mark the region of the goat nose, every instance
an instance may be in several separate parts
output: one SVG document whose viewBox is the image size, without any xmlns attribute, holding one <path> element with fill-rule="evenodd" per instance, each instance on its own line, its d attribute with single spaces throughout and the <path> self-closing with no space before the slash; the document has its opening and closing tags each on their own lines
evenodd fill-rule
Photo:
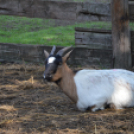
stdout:
<svg viewBox="0 0 134 134">
<path fill-rule="evenodd" d="M 43 75 L 44 79 L 51 79 L 52 77 L 53 76 L 49 73 L 44 73 Z"/>
</svg>

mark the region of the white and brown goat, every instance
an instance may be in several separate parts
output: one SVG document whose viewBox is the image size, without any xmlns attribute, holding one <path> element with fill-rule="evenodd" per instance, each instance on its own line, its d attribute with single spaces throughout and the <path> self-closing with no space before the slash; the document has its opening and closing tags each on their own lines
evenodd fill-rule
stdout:
<svg viewBox="0 0 134 134">
<path fill-rule="evenodd" d="M 67 60 L 72 51 L 68 51 L 72 48 L 70 47 L 65 47 L 55 54 L 56 47 L 54 46 L 50 54 L 48 52 L 44 50 L 45 56 L 46 56 L 44 78 L 49 81 L 54 82 L 56 82 L 63 91 L 71 100 L 75 102 L 79 110 L 84 111 L 88 109 L 95 111 L 99 109 L 103 109 L 107 106 L 113 106 L 117 109 L 120 109 L 126 107 L 134 107 L 134 73 L 126 70 L 121 69 L 105 70 L 81 70 L 76 73 L 69 68 L 66 63 Z"/>
</svg>

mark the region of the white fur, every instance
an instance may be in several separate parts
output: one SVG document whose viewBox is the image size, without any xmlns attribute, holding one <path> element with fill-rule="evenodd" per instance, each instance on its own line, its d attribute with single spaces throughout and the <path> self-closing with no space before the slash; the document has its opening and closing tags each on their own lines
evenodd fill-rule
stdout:
<svg viewBox="0 0 134 134">
<path fill-rule="evenodd" d="M 113 103 L 117 109 L 120 109 L 124 107 L 134 107 L 134 73 L 126 70 L 116 69 L 118 70 L 113 69 L 115 70 L 82 70 L 77 73 L 74 78 L 77 90 L 78 99 L 77 104 L 78 109 L 83 111 L 87 109 L 86 108 L 90 107 L 95 106 L 92 110 L 93 111 L 95 111 L 99 109 L 104 109 L 104 105 L 107 104 Z"/>
<path fill-rule="evenodd" d="M 52 63 L 57 59 L 54 57 L 50 57 L 48 60 L 48 64 Z"/>
</svg>

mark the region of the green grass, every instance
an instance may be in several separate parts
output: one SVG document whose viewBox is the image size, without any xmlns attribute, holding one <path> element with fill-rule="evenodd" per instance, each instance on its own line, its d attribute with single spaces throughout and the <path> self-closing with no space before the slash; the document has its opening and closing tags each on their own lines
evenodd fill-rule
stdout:
<svg viewBox="0 0 134 134">
<path fill-rule="evenodd" d="M 0 17 L 0 42 L 2 43 L 6 43 L 25 44 L 36 45 L 40 44 L 45 45 L 52 45 L 65 46 L 74 45 L 75 43 L 75 27 L 80 27 L 97 28 L 102 29 L 100 28 L 111 29 L 111 24 L 107 22 L 93 22 L 77 23 L 72 25 L 62 26 L 58 26 L 57 22 L 54 20 L 49 20 L 33 18 L 34 19 L 23 17 L 18 17 L 2 15 Z M 131 27 L 133 28 L 134 31 L 134 24 L 131 23 Z"/>
</svg>

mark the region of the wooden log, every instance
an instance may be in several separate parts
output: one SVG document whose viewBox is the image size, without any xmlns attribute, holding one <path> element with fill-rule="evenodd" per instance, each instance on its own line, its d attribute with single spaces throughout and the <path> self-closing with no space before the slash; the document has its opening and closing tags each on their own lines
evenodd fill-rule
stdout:
<svg viewBox="0 0 134 134">
<path fill-rule="evenodd" d="M 112 38 L 113 48 L 114 64 L 114 68 L 119 68 L 130 69 L 132 66 L 131 50 L 130 39 L 129 20 L 128 5 L 128 0 L 112 0 Z"/>
<path fill-rule="evenodd" d="M 77 46 L 79 47 L 76 47 L 71 55 L 71 58 L 69 59 L 69 63 L 77 65 L 84 66 L 97 65 L 101 67 L 108 68 L 106 67 L 111 68 L 112 68 L 112 50 L 97 50 L 91 49 L 87 47 Z"/>
<path fill-rule="evenodd" d="M 131 46 L 133 53 L 134 51 L 134 31 L 131 31 Z M 134 61 L 134 59 L 132 57 L 133 61 Z"/>
<path fill-rule="evenodd" d="M 103 29 L 94 29 L 81 27 L 75 27 L 75 31 L 84 32 L 88 32 L 101 33 L 111 33 L 111 30 Z"/>
<path fill-rule="evenodd" d="M 130 1 L 129 4 L 129 12 L 130 14 L 129 13 L 130 21 L 134 21 L 134 1 Z"/>
<path fill-rule="evenodd" d="M 81 28 L 76 28 L 75 31 L 76 29 L 75 36 L 75 45 L 78 46 L 82 45 L 90 48 L 91 49 L 100 49 L 111 50 L 112 48 L 112 43 L 111 30 L 97 29 Z"/>
</svg>

